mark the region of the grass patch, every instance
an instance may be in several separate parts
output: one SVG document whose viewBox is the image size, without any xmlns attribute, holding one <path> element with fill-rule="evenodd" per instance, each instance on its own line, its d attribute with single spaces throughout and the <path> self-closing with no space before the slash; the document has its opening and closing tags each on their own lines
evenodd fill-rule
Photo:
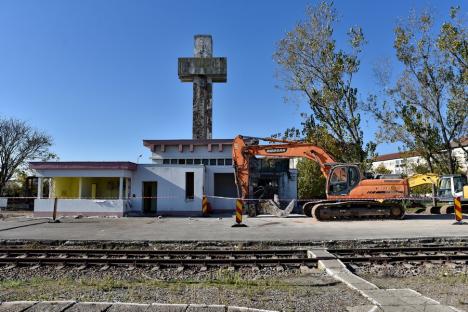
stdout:
<svg viewBox="0 0 468 312">
<path fill-rule="evenodd" d="M 115 279 L 110 277 L 105 277 L 107 278 L 99 279 L 81 279 L 77 282 L 80 286 L 89 287 L 102 291 L 110 291 L 114 289 L 124 289 L 128 288 L 128 282 L 127 282 L 120 280 Z"/>
<path fill-rule="evenodd" d="M 442 283 L 448 285 L 468 285 L 468 275 L 466 272 L 456 273 L 443 272 L 436 278 Z"/>
<path fill-rule="evenodd" d="M 84 277 L 74 278 L 70 277 L 54 278 L 49 278 L 40 277 L 27 280 L 18 279 L 0 280 L 0 296 L 8 300 L 23 300 L 27 297 L 31 300 L 54 300 L 61 298 L 83 301 L 111 301 L 148 302 L 155 300 L 155 296 L 159 294 L 169 303 L 198 302 L 200 292 L 208 292 L 215 295 L 211 300 L 216 304 L 229 304 L 238 296 L 261 303 L 270 304 L 269 294 L 273 291 L 281 293 L 292 300 L 299 293 L 305 292 L 310 293 L 316 293 L 324 290 L 295 278 L 284 278 L 280 279 L 275 277 L 255 280 L 242 277 L 241 273 L 224 269 L 212 272 L 210 277 L 200 280 L 190 279 L 176 280 L 161 280 L 143 277 L 131 279 L 116 278 L 111 275 L 103 277 Z"/>
<path fill-rule="evenodd" d="M 24 285 L 25 283 L 24 281 L 18 280 L 6 280 L 0 282 L 0 289 L 5 289 L 18 288 Z"/>
</svg>

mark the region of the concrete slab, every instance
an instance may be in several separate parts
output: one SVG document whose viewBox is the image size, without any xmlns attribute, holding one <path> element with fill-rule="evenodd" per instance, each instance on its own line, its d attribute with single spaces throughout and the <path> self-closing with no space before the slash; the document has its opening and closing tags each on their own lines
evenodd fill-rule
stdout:
<svg viewBox="0 0 468 312">
<path fill-rule="evenodd" d="M 363 306 L 348 307 L 346 308 L 348 312 L 378 312 L 380 311 L 378 307 L 374 305 L 361 305 Z"/>
<path fill-rule="evenodd" d="M 459 311 L 459 310 L 452 308 L 448 306 L 440 305 L 410 305 L 406 306 L 381 306 L 379 310 L 376 311 L 389 312 L 452 312 Z"/>
<path fill-rule="evenodd" d="M 464 312 L 453 307 L 444 305 L 428 305 L 430 306 L 426 306 L 422 311 L 427 312 Z"/>
<path fill-rule="evenodd" d="M 364 290 L 377 290 L 378 288 L 377 286 L 369 282 L 350 272 L 344 265 L 340 260 L 327 260 L 328 262 L 321 260 L 319 263 L 319 268 L 322 268 L 331 276 L 347 285 L 351 288 L 359 291 Z"/>
<path fill-rule="evenodd" d="M 408 297 L 416 297 L 421 296 L 421 294 L 411 289 L 405 288 L 403 289 L 380 289 L 367 291 L 366 293 L 370 295 L 377 295 L 383 293 L 387 295 L 401 296 Z"/>
<path fill-rule="evenodd" d="M 189 305 L 183 304 L 168 304 L 152 303 L 145 312 L 185 312 L 188 306 Z"/>
<path fill-rule="evenodd" d="M 313 258 L 328 257 L 336 258 L 335 255 L 334 255 L 327 250 L 325 249 L 312 249 L 307 251 L 307 255 L 309 258 Z"/>
<path fill-rule="evenodd" d="M 318 264 L 318 268 L 321 269 L 332 269 L 338 271 L 345 270 L 346 268 L 346 267 L 341 261 L 337 260 L 319 260 Z"/>
<path fill-rule="evenodd" d="M 149 307 L 151 305 L 147 304 L 125 303 L 115 303 L 105 312 L 142 312 L 146 311 Z"/>
<path fill-rule="evenodd" d="M 243 307 L 242 307 L 231 306 L 227 307 L 227 312 L 277 312 L 279 311 L 267 310 L 259 309 Z"/>
<path fill-rule="evenodd" d="M 75 304 L 75 301 L 41 301 L 25 310 L 25 312 L 46 312 L 44 311 L 51 312 L 60 312 L 65 310 L 69 307 Z"/>
<path fill-rule="evenodd" d="M 352 288 L 359 291 L 372 290 L 379 288 L 377 286 L 369 282 L 355 282 L 357 283 L 352 283 Z M 350 286 L 349 284 L 348 286 Z"/>
<path fill-rule="evenodd" d="M 17 301 L 13 302 L 3 302 L 0 306 L 0 312 L 18 312 L 23 311 L 37 303 L 37 301 Z"/>
<path fill-rule="evenodd" d="M 85 302 L 81 302 L 75 304 L 67 309 L 66 312 L 100 312 L 104 311 L 112 305 L 112 303 L 105 303 Z"/>
<path fill-rule="evenodd" d="M 375 311 L 378 312 L 418 312 L 420 311 L 416 308 L 411 306 L 381 306 Z"/>
<path fill-rule="evenodd" d="M 349 271 L 347 270 L 345 271 L 341 271 L 335 274 L 337 276 L 336 277 L 349 284 L 352 284 L 355 288 L 360 289 L 377 289 L 379 288 L 375 285 L 360 277 L 355 275 Z M 365 288 L 361 288 L 357 286 L 365 286 Z"/>
<path fill-rule="evenodd" d="M 65 218 L 61 219 L 61 223 L 44 223 L 20 228 L 11 228 L 15 226 L 25 224 L 14 221 L 0 221 L 0 227 L 13 229 L 0 231 L 0 239 L 57 240 L 122 240 L 165 241 L 201 241 L 206 240 L 245 241 L 294 241 L 372 239 L 407 238 L 434 237 L 434 228 L 437 228 L 437 237 L 468 237 L 468 227 L 453 226 L 453 217 L 443 215 L 409 217 L 405 220 L 363 221 L 318 222 L 310 218 L 302 217 L 277 218 L 271 217 L 245 218 L 246 228 L 232 228 L 233 218 L 185 218 L 181 217 L 161 218 L 85 218 L 81 219 Z"/>
<path fill-rule="evenodd" d="M 410 289 L 380 289 L 376 290 L 365 290 L 361 292 L 367 296 L 377 303 L 382 306 L 394 306 L 411 305 L 409 306 L 418 305 L 438 305 L 438 302 L 430 298 L 424 296 Z"/>
<path fill-rule="evenodd" d="M 194 304 L 190 304 L 187 309 L 186 312 L 225 312 L 226 310 L 226 306 L 222 305 L 212 305 Z"/>
</svg>

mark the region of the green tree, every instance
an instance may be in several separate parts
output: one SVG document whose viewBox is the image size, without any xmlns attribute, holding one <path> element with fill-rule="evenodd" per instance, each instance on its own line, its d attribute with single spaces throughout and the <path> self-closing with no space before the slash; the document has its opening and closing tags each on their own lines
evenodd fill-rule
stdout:
<svg viewBox="0 0 468 312">
<path fill-rule="evenodd" d="M 425 159 L 431 172 L 437 171 L 454 173 L 458 170 L 457 158 L 452 154 L 453 149 L 459 146 L 463 148 L 460 143 L 461 139 L 468 135 L 468 118 L 467 73 L 466 69 L 467 59 L 467 35 L 466 26 L 457 20 L 458 9 L 452 9 L 450 22 L 445 23 L 437 34 L 433 29 L 433 16 L 427 12 L 418 15 L 414 14 L 396 26 L 395 33 L 394 46 L 398 60 L 404 65 L 403 71 L 395 85 L 385 88 L 383 100 L 375 96 L 369 97 L 368 108 L 380 122 L 381 128 L 379 136 L 383 141 L 394 142 L 399 141 L 404 143 L 407 149 L 415 151 Z"/>
<path fill-rule="evenodd" d="M 361 125 L 361 112 L 357 97 L 358 91 L 353 84 L 354 75 L 358 72 L 360 63 L 359 55 L 365 41 L 363 33 L 359 27 L 352 27 L 348 33 L 349 41 L 349 51 L 339 49 L 333 37 L 334 25 L 338 20 L 336 11 L 331 3 L 323 2 L 316 6 L 307 7 L 307 20 L 301 22 L 279 42 L 274 58 L 279 65 L 279 74 L 284 83 L 286 90 L 298 93 L 306 98 L 311 108 L 310 114 L 305 114 L 304 133 L 306 140 L 320 146 L 328 151 L 339 162 L 357 162 L 368 168 L 368 157 L 375 151 L 375 146 L 372 142 L 365 145 Z"/>
<path fill-rule="evenodd" d="M 20 172 L 22 167 L 25 166 L 27 161 L 35 159 L 47 160 L 56 157 L 48 150 L 52 144 L 52 140 L 50 136 L 40 131 L 34 129 L 23 121 L 12 119 L 0 118 L 0 195 L 4 194 L 6 183 L 12 178 L 14 174 Z"/>
<path fill-rule="evenodd" d="M 307 159 L 300 159 L 297 165 L 298 173 L 298 199 L 325 198 L 326 183 L 326 179 L 322 174 L 320 170 L 320 166 L 316 163 Z"/>
<path fill-rule="evenodd" d="M 387 168 L 382 164 L 381 164 L 376 168 L 375 168 L 374 172 L 377 174 L 391 174 L 392 172 L 391 170 Z"/>
<path fill-rule="evenodd" d="M 414 174 L 421 174 L 434 173 L 438 173 L 436 172 L 431 172 L 431 171 L 428 165 L 423 163 L 418 163 L 420 164 L 413 164 L 411 168 L 411 170 L 413 173 Z"/>
</svg>

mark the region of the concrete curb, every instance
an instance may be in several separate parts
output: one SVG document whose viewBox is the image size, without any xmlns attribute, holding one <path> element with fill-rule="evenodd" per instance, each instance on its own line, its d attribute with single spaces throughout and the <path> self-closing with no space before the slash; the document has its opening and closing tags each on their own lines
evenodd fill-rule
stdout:
<svg viewBox="0 0 468 312">
<path fill-rule="evenodd" d="M 11 301 L 7 302 L 0 302 L 0 312 L 18 312 L 23 311 L 27 312 L 38 311 L 70 312 L 85 311 L 94 311 L 98 312 L 107 311 L 125 311 L 166 312 L 279 312 L 277 311 L 234 306 L 218 305 L 190 304 L 172 304 L 156 303 L 142 304 L 138 303 L 102 302 L 87 302 L 65 301 Z"/>
</svg>

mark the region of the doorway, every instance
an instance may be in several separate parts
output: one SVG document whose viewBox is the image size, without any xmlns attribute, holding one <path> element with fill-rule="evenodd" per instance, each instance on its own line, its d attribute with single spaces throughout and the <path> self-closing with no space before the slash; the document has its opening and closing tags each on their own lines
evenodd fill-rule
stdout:
<svg viewBox="0 0 468 312">
<path fill-rule="evenodd" d="M 152 181 L 148 182 L 143 182 L 143 212 L 146 213 L 155 213 L 157 210 L 157 182 L 155 181 Z"/>
<path fill-rule="evenodd" d="M 235 178 L 233 173 L 214 173 L 214 196 L 226 197 L 235 198 L 237 197 L 237 190 L 235 182 Z"/>
</svg>

